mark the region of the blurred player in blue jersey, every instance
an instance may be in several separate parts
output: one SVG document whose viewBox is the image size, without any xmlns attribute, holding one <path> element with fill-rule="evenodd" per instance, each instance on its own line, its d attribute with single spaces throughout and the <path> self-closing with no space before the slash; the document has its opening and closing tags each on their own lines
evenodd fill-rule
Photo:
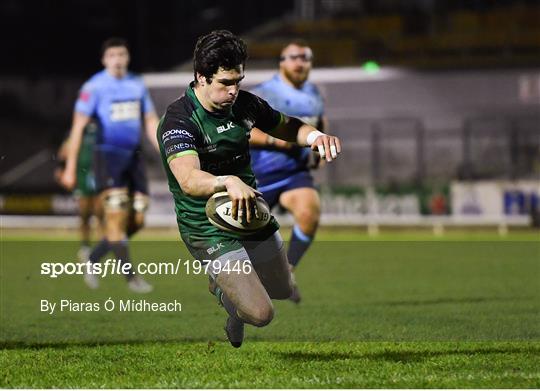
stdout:
<svg viewBox="0 0 540 391">
<path fill-rule="evenodd" d="M 94 151 L 94 166 L 96 186 L 103 206 L 105 239 L 94 248 L 88 260 L 96 262 L 111 249 L 117 260 L 129 263 L 127 238 L 143 226 L 144 214 L 148 204 L 148 191 L 146 177 L 142 159 L 141 144 L 143 129 L 145 129 L 149 139 L 157 150 L 156 130 L 159 121 L 148 92 L 141 79 L 128 72 L 128 66 L 130 58 L 127 42 L 119 38 L 112 38 L 104 42 L 102 49 L 102 63 L 105 69 L 92 76 L 83 86 L 75 106 L 65 171 L 61 178 L 62 185 L 72 190 L 76 182 L 76 169 L 84 127 L 92 120 L 99 126 Z M 144 293 L 152 290 L 152 286 L 145 282 L 140 276 L 133 274 L 131 270 L 126 275 L 130 289 L 137 292 Z M 98 282 L 97 276 L 86 274 L 85 281 L 92 288 L 97 288 Z"/>
<path fill-rule="evenodd" d="M 287 254 L 292 273 L 311 244 L 318 226 L 320 215 L 320 201 L 318 193 L 314 187 L 310 169 L 318 167 L 320 160 L 318 153 L 306 148 L 273 137 L 255 128 L 251 133 L 250 143 L 251 147 L 252 167 L 257 179 L 258 188 L 271 208 L 278 204 L 291 213 L 294 219 L 294 224 Z M 320 130 L 324 130 L 326 121 L 323 116 L 323 100 L 316 86 L 307 80 L 312 66 L 312 51 L 305 41 L 295 40 L 286 45 L 282 50 L 280 58 L 279 71 L 273 78 L 255 87 L 252 92 L 266 100 L 273 108 L 289 116 L 297 117 Z M 293 277 L 294 288 L 290 300 L 299 304 L 301 297 Z"/>
</svg>

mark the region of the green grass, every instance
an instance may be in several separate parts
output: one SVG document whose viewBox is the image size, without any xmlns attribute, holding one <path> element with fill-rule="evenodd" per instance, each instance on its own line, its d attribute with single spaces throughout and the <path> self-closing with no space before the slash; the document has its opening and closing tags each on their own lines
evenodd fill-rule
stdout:
<svg viewBox="0 0 540 391">
<path fill-rule="evenodd" d="M 335 388 L 540 388 L 540 248 L 537 232 L 512 232 L 504 238 L 490 232 L 451 232 L 440 238 L 426 232 L 386 233 L 374 238 L 358 230 L 323 231 L 299 267 L 297 278 L 305 298 L 300 307 L 288 302 L 276 302 L 276 317 L 270 325 L 261 329 L 247 327 L 245 344 L 238 350 L 230 348 L 223 335 L 224 312 L 207 292 L 207 279 L 204 275 L 148 276 L 157 289 L 143 298 L 155 302 L 181 301 L 182 312 L 149 313 L 119 312 L 59 312 L 49 315 L 40 311 L 40 299 L 103 303 L 109 297 L 116 301 L 142 298 L 129 292 L 120 277 L 104 278 L 98 291 L 88 291 L 78 276 L 63 276 L 53 280 L 40 274 L 40 263 L 47 261 L 73 261 L 78 243 L 66 240 L 74 236 L 4 234 L 0 257 L 0 387 L 74 388 Z M 191 258 L 173 233 L 165 235 L 150 232 L 132 244 L 133 259 L 141 261 L 167 261 Z"/>
<path fill-rule="evenodd" d="M 540 344 L 508 343 L 353 343 L 337 342 L 307 343 L 249 342 L 239 350 L 234 350 L 224 343 L 159 342 L 153 343 L 105 345 L 99 346 L 64 346 L 5 350 L 0 353 L 3 374 L 2 387 L 25 387 L 54 388 L 69 387 L 96 388 L 100 387 L 115 388 L 381 388 L 461 388 L 465 387 L 536 388 L 540 385 Z"/>
</svg>

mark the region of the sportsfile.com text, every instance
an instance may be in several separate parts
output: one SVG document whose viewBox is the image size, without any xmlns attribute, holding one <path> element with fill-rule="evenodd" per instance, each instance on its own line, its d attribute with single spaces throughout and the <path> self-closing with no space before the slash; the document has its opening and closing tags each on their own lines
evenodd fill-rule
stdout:
<svg viewBox="0 0 540 391">
<path fill-rule="evenodd" d="M 83 262 L 42 262 L 41 267 L 40 274 L 52 278 L 57 278 L 63 275 L 78 275 L 91 274 L 103 278 L 110 275 L 122 275 L 131 274 L 152 275 L 205 274 L 217 274 L 221 273 L 238 274 L 249 274 L 252 270 L 252 263 L 248 260 L 221 260 L 217 259 L 211 260 L 185 260 L 179 259 L 174 262 L 139 262 L 136 266 L 136 271 L 133 271 L 130 264 L 116 259 L 108 259 L 102 263 Z"/>
</svg>

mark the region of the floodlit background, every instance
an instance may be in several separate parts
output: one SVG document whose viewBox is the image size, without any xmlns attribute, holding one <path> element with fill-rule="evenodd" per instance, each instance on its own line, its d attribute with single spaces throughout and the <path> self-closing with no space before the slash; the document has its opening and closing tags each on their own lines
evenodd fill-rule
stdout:
<svg viewBox="0 0 540 391">
<path fill-rule="evenodd" d="M 326 98 L 326 113 L 330 121 L 330 131 L 343 139 L 345 147 L 341 160 L 315 173 L 323 198 L 323 224 L 372 225 L 491 225 L 499 227 L 538 225 L 540 158 L 540 8 L 536 1 L 352 1 L 348 0 L 246 1 L 105 1 L 70 2 L 1 2 L 1 36 L 3 52 L 0 79 L 1 144 L 0 203 L 4 227 L 28 224 L 28 220 L 15 215 L 59 216 L 75 214 L 77 204 L 53 180 L 55 152 L 69 129 L 74 100 L 83 81 L 101 68 L 99 50 L 102 41 L 113 34 L 126 37 L 131 44 L 132 70 L 144 75 L 160 115 L 171 101 L 182 94 L 191 77 L 191 55 L 196 37 L 213 29 L 226 28 L 241 35 L 250 44 L 245 89 L 274 74 L 280 47 L 294 36 L 307 39 L 316 54 L 311 79 L 319 85 Z M 146 152 L 152 193 L 149 225 L 167 226 L 175 224 L 163 170 L 157 156 L 148 148 Z M 73 226 L 76 219 L 32 219 L 32 224 Z"/>
</svg>

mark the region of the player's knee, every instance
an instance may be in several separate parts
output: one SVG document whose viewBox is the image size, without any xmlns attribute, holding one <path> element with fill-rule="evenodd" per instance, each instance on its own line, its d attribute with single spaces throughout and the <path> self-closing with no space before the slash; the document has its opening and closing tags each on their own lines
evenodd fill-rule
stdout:
<svg viewBox="0 0 540 391">
<path fill-rule="evenodd" d="M 125 211 L 128 210 L 129 204 L 129 196 L 125 190 L 112 190 L 107 193 L 104 197 L 103 206 L 107 212 Z"/>
<path fill-rule="evenodd" d="M 257 307 L 250 312 L 250 323 L 257 327 L 263 327 L 269 324 L 272 320 L 274 316 L 274 311 L 273 307 L 271 303 Z"/>
<path fill-rule="evenodd" d="M 316 229 L 319 223 L 320 214 L 320 210 L 316 208 L 303 208 L 296 213 L 296 219 L 298 224 L 304 229 L 306 234 L 310 234 L 314 230 Z"/>
<path fill-rule="evenodd" d="M 141 224 L 143 224 L 144 220 L 144 214 L 148 208 L 149 204 L 149 200 L 147 195 L 140 193 L 136 193 L 133 197 L 133 205 L 132 205 L 134 212 L 135 210 L 136 215 L 143 215 Z"/>
</svg>

